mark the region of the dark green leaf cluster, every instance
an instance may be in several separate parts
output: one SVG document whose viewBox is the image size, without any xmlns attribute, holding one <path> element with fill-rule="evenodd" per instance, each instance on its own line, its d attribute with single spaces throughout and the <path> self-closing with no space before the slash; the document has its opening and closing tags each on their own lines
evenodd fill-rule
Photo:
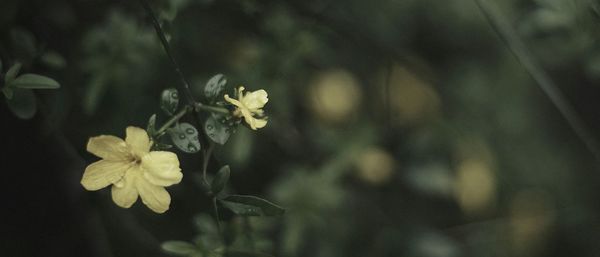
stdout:
<svg viewBox="0 0 600 257">
<path fill-rule="evenodd" d="M 13 113 L 18 117 L 22 119 L 30 119 L 35 115 L 37 107 L 35 95 L 32 90 L 35 89 L 56 89 L 60 88 L 59 83 L 48 77 L 36 74 L 27 73 L 25 74 L 20 74 L 22 66 L 21 63 L 14 63 L 2 77 L 4 78 L 1 90 L 5 97 L 8 106 Z M 0 65 L 0 74 L 2 69 L 2 65 Z"/>
</svg>

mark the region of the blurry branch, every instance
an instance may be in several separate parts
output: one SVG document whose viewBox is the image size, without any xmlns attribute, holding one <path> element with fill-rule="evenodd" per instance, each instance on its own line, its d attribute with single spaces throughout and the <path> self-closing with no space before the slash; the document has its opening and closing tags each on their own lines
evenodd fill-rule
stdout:
<svg viewBox="0 0 600 257">
<path fill-rule="evenodd" d="M 159 22 L 156 14 L 146 0 L 140 0 L 141 4 L 149 15 L 153 25 L 164 49 L 173 67 L 180 78 L 182 85 L 180 89 L 185 95 L 189 105 L 194 106 L 196 102 L 191 92 L 190 88 L 190 84 L 183 74 L 179 65 L 173 56 L 171 51 L 170 46 L 167 40 L 164 32 Z"/>
<path fill-rule="evenodd" d="M 170 46 L 167 40 L 164 32 L 159 22 L 156 14 L 146 0 L 140 0 L 140 2 L 151 19 L 153 25 L 164 49 L 173 67 L 179 76 L 182 83 L 181 89 L 180 91 L 184 93 L 188 102 L 188 106 L 184 107 L 184 109 L 178 113 L 174 120 L 177 120 L 187 113 L 191 108 L 197 112 L 201 110 L 211 112 L 224 113 L 226 114 L 230 112 L 224 108 L 205 105 L 195 100 L 190 89 L 190 84 L 185 77 L 180 67 L 171 52 Z M 203 150 L 202 178 L 206 188 L 210 188 L 207 178 L 207 172 L 208 164 L 212 154 L 213 149 L 215 145 L 210 139 L 208 139 L 209 145 L 208 149 Z M 206 194 L 212 199 L 215 217 L 219 232 L 220 235 L 222 232 L 216 196 L 210 192 Z M 195 115 L 198 125 L 200 125 L 200 120 L 198 115 Z M 166 124 L 161 129 L 171 126 Z"/>
<path fill-rule="evenodd" d="M 550 78 L 546 72 L 542 69 L 530 52 L 527 47 L 511 26 L 505 17 L 498 9 L 496 5 L 488 0 L 475 0 L 479 8 L 485 16 L 490 24 L 524 68 L 537 83 L 550 100 L 556 107 L 572 129 L 596 159 L 596 161 L 600 161 L 600 149 L 596 140 L 581 118 L 576 112 L 556 85 Z"/>
</svg>

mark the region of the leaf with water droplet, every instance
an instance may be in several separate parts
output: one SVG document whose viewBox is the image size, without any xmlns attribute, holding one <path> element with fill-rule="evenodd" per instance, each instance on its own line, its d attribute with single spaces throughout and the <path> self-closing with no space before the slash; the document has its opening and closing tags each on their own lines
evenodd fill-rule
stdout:
<svg viewBox="0 0 600 257">
<path fill-rule="evenodd" d="M 220 122 L 212 115 L 207 118 L 205 122 L 204 129 L 207 135 L 210 139 L 216 143 L 223 145 L 227 142 L 232 132 L 232 128 L 229 126 Z"/>
<path fill-rule="evenodd" d="M 174 88 L 168 88 L 163 91 L 161 95 L 161 102 L 160 106 L 163 111 L 167 114 L 169 115 L 173 115 L 177 110 L 179 103 L 179 95 L 178 91 Z"/>
<path fill-rule="evenodd" d="M 189 153 L 195 153 L 199 151 L 201 147 L 198 137 L 198 132 L 195 127 L 188 123 L 180 123 L 167 130 L 168 134 L 169 134 L 172 141 L 177 148 L 184 152 Z"/>
<path fill-rule="evenodd" d="M 218 97 L 224 89 L 227 82 L 226 77 L 222 74 L 218 74 L 209 79 L 205 87 L 204 92 L 206 97 L 210 99 Z"/>
<path fill-rule="evenodd" d="M 275 216 L 282 215 L 286 210 L 279 206 L 264 199 L 255 196 L 245 195 L 230 195 L 220 200 L 220 203 L 226 208 L 239 215 L 244 216 Z"/>
</svg>

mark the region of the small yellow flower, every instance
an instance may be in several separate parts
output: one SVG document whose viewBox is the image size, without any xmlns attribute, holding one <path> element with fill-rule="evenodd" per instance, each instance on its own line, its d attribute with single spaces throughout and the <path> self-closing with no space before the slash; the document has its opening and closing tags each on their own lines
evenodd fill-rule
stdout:
<svg viewBox="0 0 600 257">
<path fill-rule="evenodd" d="M 234 99 L 230 98 L 227 94 L 224 97 L 226 101 L 236 106 L 238 108 L 234 111 L 233 115 L 237 117 L 244 117 L 244 119 L 253 130 L 265 127 L 268 121 L 264 118 L 259 118 L 263 115 L 263 111 L 262 109 L 268 101 L 268 96 L 265 90 L 260 90 L 243 94 L 244 87 L 238 87 L 238 94 L 239 100 Z"/>
<path fill-rule="evenodd" d="M 91 191 L 95 191 L 106 187 L 112 184 L 112 199 L 119 207 L 129 208 L 136 202 L 139 194 L 143 203 L 156 213 L 163 213 L 168 210 L 171 200 L 170 196 L 164 187 L 179 183 L 183 176 L 179 167 L 179 161 L 177 155 L 171 152 L 161 151 L 154 151 L 150 152 L 151 142 L 146 131 L 136 127 L 127 127 L 125 140 L 109 135 L 103 135 L 90 138 L 87 145 L 87 151 L 103 159 L 93 163 L 86 168 L 81 181 L 84 188 Z"/>
</svg>

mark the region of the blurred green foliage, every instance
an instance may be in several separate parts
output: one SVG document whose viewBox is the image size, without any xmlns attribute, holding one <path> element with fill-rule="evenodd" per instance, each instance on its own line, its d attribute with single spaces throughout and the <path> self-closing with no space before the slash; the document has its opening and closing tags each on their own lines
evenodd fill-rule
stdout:
<svg viewBox="0 0 600 257">
<path fill-rule="evenodd" d="M 104 219 L 113 256 L 137 256 L 144 248 L 129 241 L 137 235 L 111 219 L 114 213 L 132 212 L 135 218 L 121 221 L 137 225 L 157 239 L 166 252 L 188 256 L 222 255 L 224 243 L 240 250 L 228 255 L 242 255 L 254 251 L 280 257 L 393 256 L 598 256 L 600 176 L 595 161 L 489 25 L 473 1 L 405 0 L 344 0 L 275 1 L 267 0 L 153 0 L 174 51 L 198 99 L 206 99 L 205 84 L 216 73 L 226 74 L 229 88 L 242 85 L 250 90 L 265 89 L 269 94 L 267 127 L 255 133 L 242 127 L 226 138 L 210 138 L 216 142 L 229 141 L 216 149 L 216 160 L 208 166 L 213 175 L 225 164 L 231 164 L 230 185 L 222 190 L 230 194 L 246 192 L 272 199 L 287 210 L 282 217 L 240 217 L 224 212 L 226 241 L 222 243 L 210 212 L 211 204 L 191 177 L 200 170 L 199 157 L 172 149 L 180 155 L 185 182 L 173 188 L 173 204 L 168 214 L 153 217 L 142 208 L 122 210 L 93 198 Z M 142 8 L 134 1 L 65 0 L 39 1 L 3 0 L 0 5 L 0 57 L 4 71 L 19 60 L 29 71 L 54 77 L 63 87 L 54 94 L 34 92 L 44 98 L 47 115 L 58 118 L 56 124 L 86 159 L 91 160 L 84 148 L 88 136 L 117 133 L 129 125 L 145 126 L 150 115 L 161 112 L 157 104 L 164 89 L 180 84 Z M 527 45 L 599 138 L 600 54 L 598 44 L 599 2 L 591 0 L 513 0 L 496 2 Z M 23 90 L 14 92 L 14 98 L 29 101 L 35 93 Z M 157 115 L 155 124 L 163 124 L 167 118 Z M 22 116 L 32 116 L 31 110 L 23 110 Z M 177 109 L 162 105 L 172 114 Z"/>
</svg>

